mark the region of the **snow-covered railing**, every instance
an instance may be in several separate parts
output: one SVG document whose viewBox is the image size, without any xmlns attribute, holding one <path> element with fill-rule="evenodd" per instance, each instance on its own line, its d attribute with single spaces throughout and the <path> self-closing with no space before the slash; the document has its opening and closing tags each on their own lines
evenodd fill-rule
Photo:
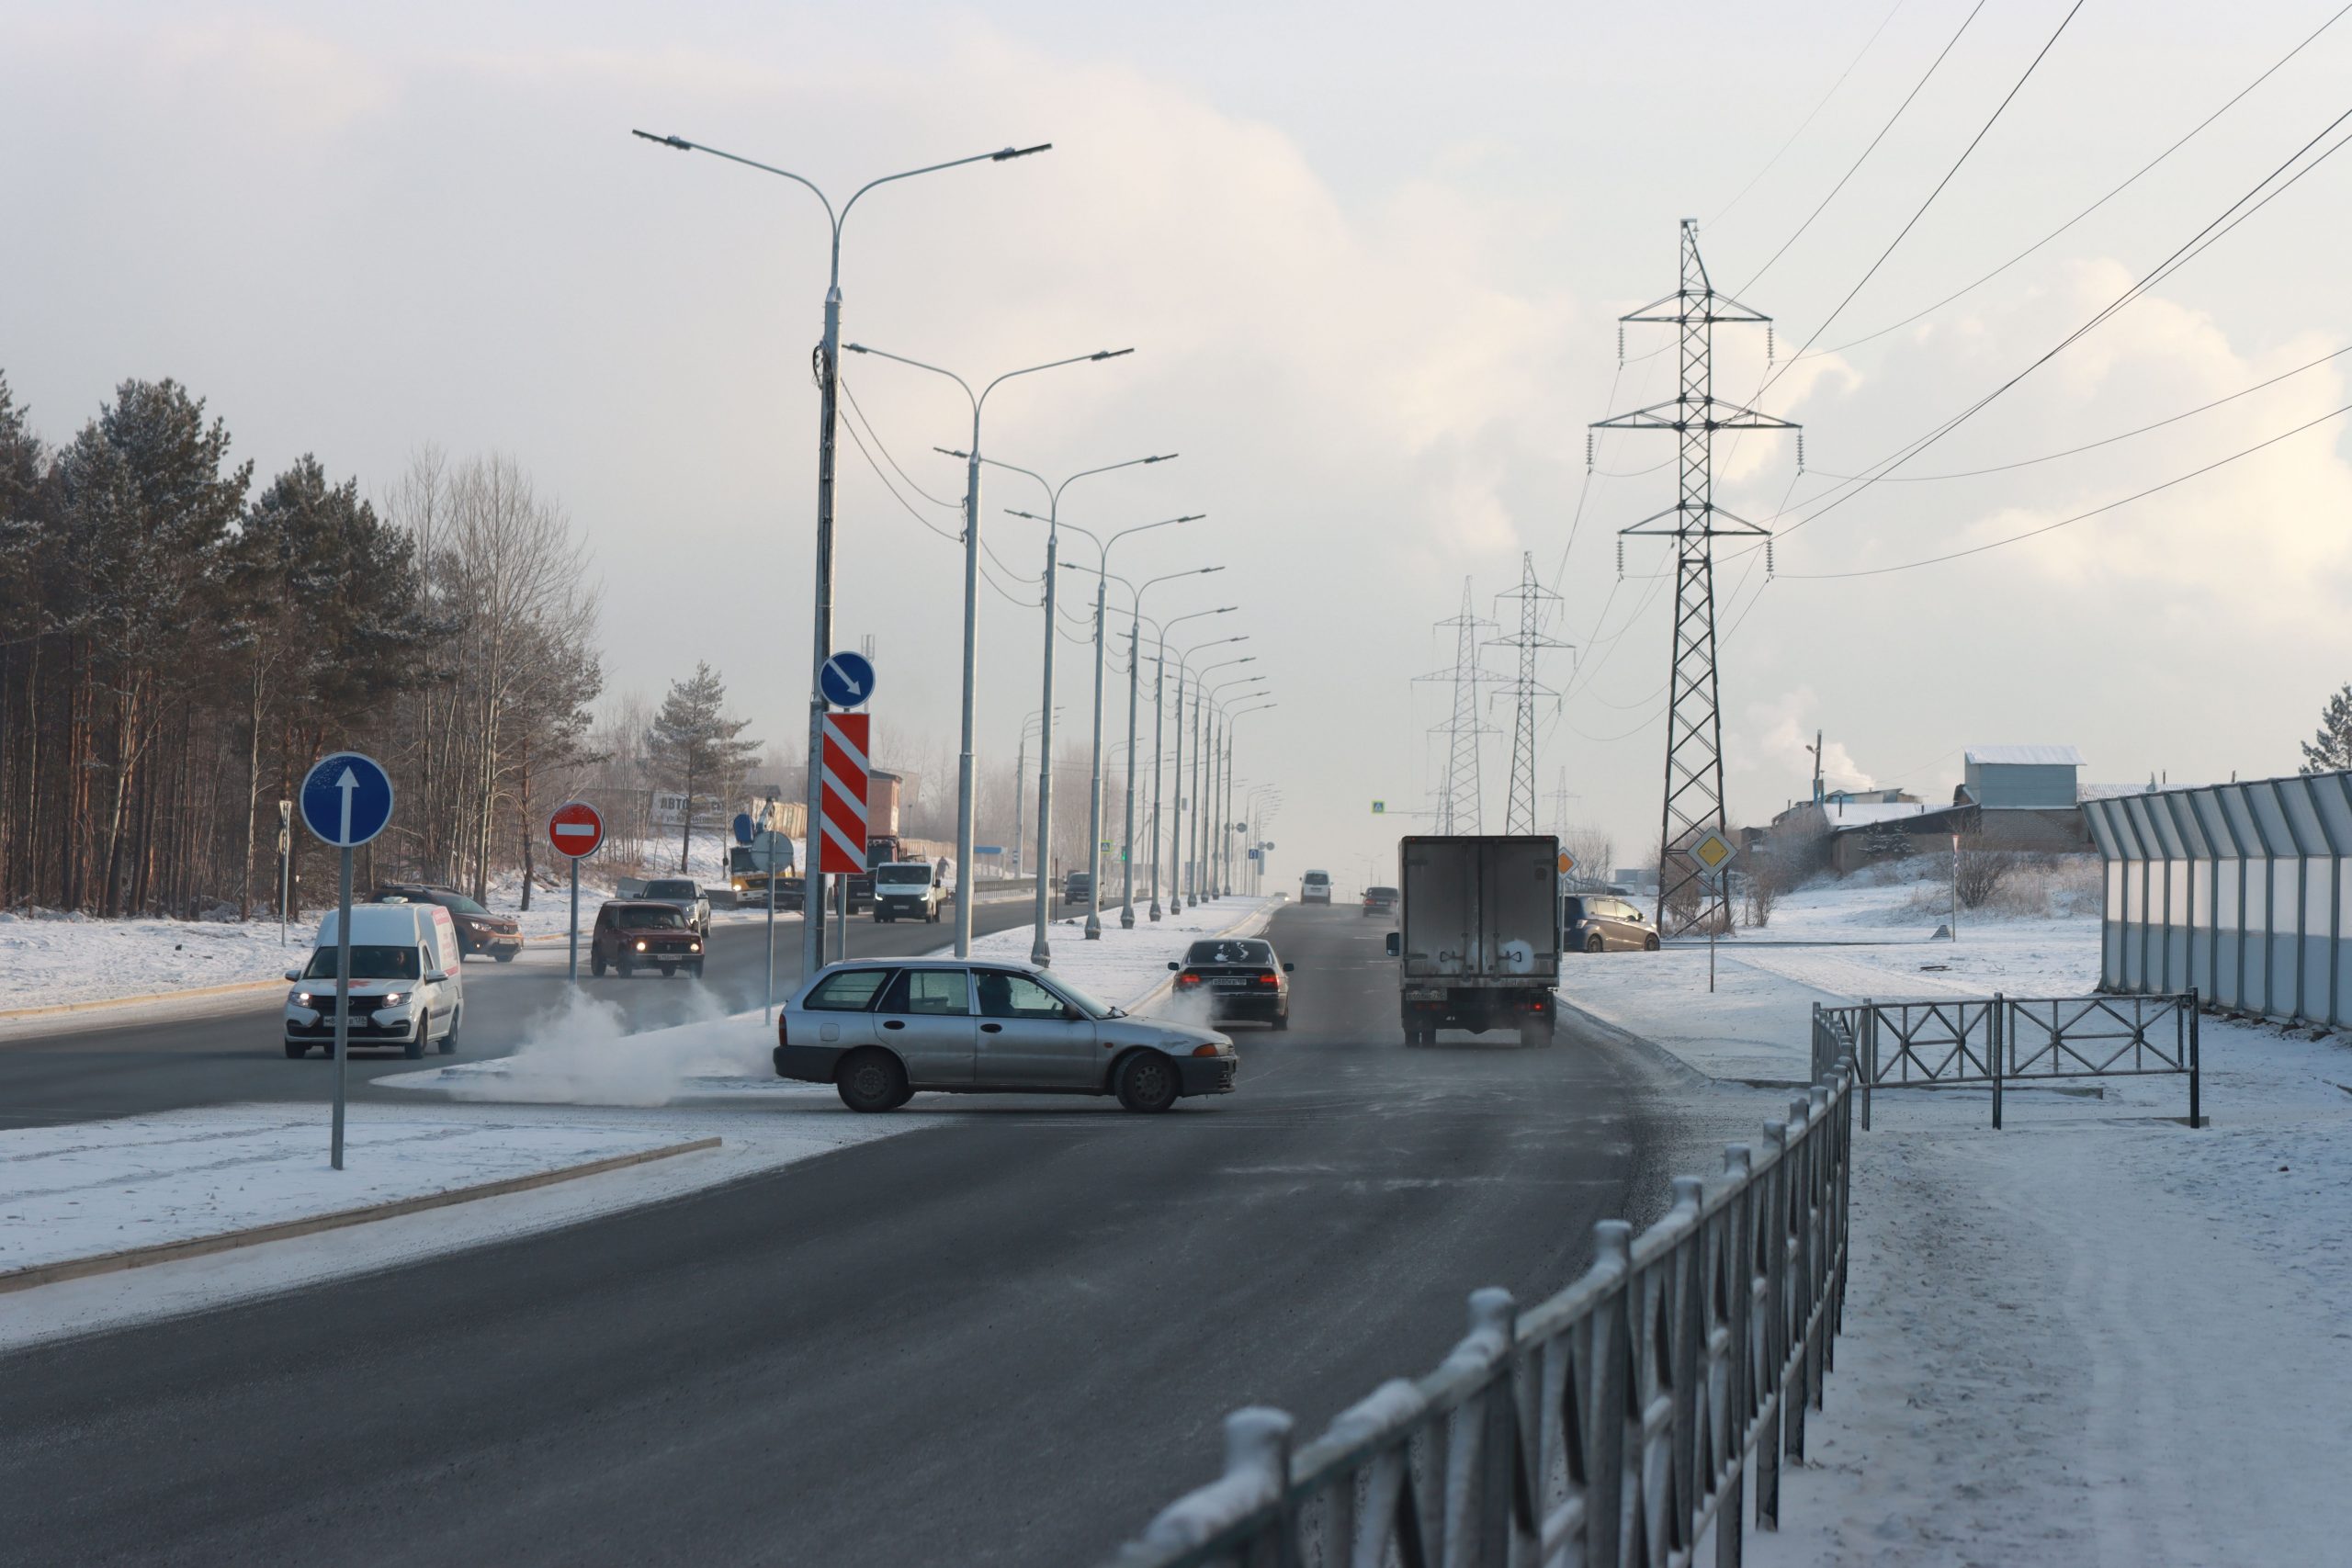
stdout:
<svg viewBox="0 0 2352 1568">
<path fill-rule="evenodd" d="M 1813 1058 L 1816 1072 L 1843 1058 L 1852 1061 L 1861 1096 L 1861 1125 L 1870 1128 L 1871 1095 L 1878 1087 L 1987 1087 L 1991 1089 L 1992 1126 L 2002 1127 L 2004 1088 L 2060 1079 L 2158 1075 L 2188 1077 L 2190 1126 L 2202 1125 L 2198 992 L 2174 995 L 2029 998 L 1995 995 L 1992 998 L 1899 1002 L 1866 1001 L 1848 1007 L 1814 1006 Z"/>
<path fill-rule="evenodd" d="M 1524 1311 L 1499 1287 L 1471 1293 L 1468 1335 L 1434 1371 L 1417 1381 L 1393 1380 L 1335 1418 L 1321 1438 L 1293 1452 L 1291 1417 L 1276 1409 L 1245 1408 L 1227 1417 L 1224 1475 L 1168 1506 L 1116 1560 L 1121 1568 L 1375 1568 L 1381 1565 L 1639 1564 L 1688 1562 L 1712 1528 L 1720 1563 L 1738 1562 L 1750 1475 L 1758 1527 L 1777 1525 L 1781 1458 L 1803 1459 L 1805 1406 L 1820 1407 L 1846 1289 L 1853 1075 L 1845 1062 L 1765 1128 L 1762 1154 L 1731 1145 L 1713 1191 L 1696 1177 L 1677 1178 L 1669 1213 L 1637 1237 L 1622 1220 L 1597 1224 L 1595 1263 L 1565 1292 Z"/>
</svg>

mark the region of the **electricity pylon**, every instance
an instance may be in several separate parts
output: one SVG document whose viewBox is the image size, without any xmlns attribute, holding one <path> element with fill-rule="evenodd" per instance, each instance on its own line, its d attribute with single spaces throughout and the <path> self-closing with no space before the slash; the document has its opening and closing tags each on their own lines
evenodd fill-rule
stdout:
<svg viewBox="0 0 2352 1568">
<path fill-rule="evenodd" d="M 1536 681 L 1536 660 L 1541 650 L 1572 646 L 1544 635 L 1541 628 L 1547 604 L 1558 604 L 1561 596 L 1542 586 L 1535 574 L 1532 553 L 1522 552 L 1522 577 L 1517 587 L 1497 597 L 1520 603 L 1519 631 L 1512 637 L 1493 639 L 1491 645 L 1516 649 L 1518 656 L 1516 679 L 1502 689 L 1515 703 L 1512 749 L 1506 805 L 1504 833 L 1517 835 L 1536 833 L 1536 705 L 1539 698 L 1558 699 L 1558 694 Z"/>
<path fill-rule="evenodd" d="M 1476 834 L 1482 832 L 1480 750 L 1483 736 L 1493 732 L 1481 720 L 1477 692 L 1480 679 L 1494 679 L 1478 669 L 1477 657 L 1481 629 L 1492 629 L 1496 624 L 1475 615 L 1470 580 L 1465 576 L 1461 611 L 1455 618 L 1436 623 L 1437 628 L 1456 630 L 1457 651 L 1454 666 L 1416 679 L 1422 681 L 1452 682 L 1453 699 L 1448 722 L 1432 729 L 1447 735 L 1448 753 L 1444 781 L 1434 805 L 1435 831 L 1440 835 Z"/>
<path fill-rule="evenodd" d="M 1672 636 L 1657 929 L 1667 936 L 1726 927 L 1728 909 L 1721 880 L 1706 882 L 1682 852 L 1710 830 L 1724 831 L 1722 737 L 1712 544 L 1715 536 L 1770 537 L 1768 530 L 1715 506 L 1712 498 L 1712 437 L 1717 430 L 1797 430 L 1798 424 L 1712 396 L 1712 331 L 1716 323 L 1769 324 L 1770 318 L 1713 288 L 1698 250 L 1696 220 L 1685 219 L 1680 227 L 1681 281 L 1679 290 L 1622 318 L 1620 321 L 1669 323 L 1679 327 L 1680 385 L 1677 399 L 1595 422 L 1592 429 L 1671 429 L 1679 438 L 1679 491 L 1676 505 L 1620 532 L 1622 536 L 1664 536 L 1675 540 L 1677 590 Z"/>
</svg>

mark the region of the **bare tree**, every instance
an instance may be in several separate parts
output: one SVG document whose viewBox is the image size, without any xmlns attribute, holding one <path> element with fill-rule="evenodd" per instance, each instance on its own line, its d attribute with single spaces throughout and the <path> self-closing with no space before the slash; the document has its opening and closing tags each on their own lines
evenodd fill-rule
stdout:
<svg viewBox="0 0 2352 1568">
<path fill-rule="evenodd" d="M 1980 835 L 1963 836 L 1957 850 L 1953 881 L 1955 894 L 1962 908 L 1977 909 L 1991 900 L 1998 891 L 2017 858 L 2014 852 L 1993 846 Z"/>
</svg>

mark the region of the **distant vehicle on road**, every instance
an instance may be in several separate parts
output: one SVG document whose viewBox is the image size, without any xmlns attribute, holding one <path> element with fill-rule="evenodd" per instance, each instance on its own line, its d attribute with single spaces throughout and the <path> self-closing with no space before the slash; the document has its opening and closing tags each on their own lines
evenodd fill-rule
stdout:
<svg viewBox="0 0 2352 1568">
<path fill-rule="evenodd" d="M 1362 902 L 1362 913 L 1366 917 L 1384 915 L 1394 918 L 1397 908 L 1399 896 L 1397 889 L 1392 886 L 1369 886 L 1364 891 Z"/>
<path fill-rule="evenodd" d="M 1090 873 L 1082 871 L 1071 871 L 1065 875 L 1063 899 L 1065 903 L 1079 904 L 1091 904 L 1092 900 L 1092 879 Z"/>
<path fill-rule="evenodd" d="M 437 906 L 450 912 L 464 954 L 487 953 L 499 963 L 512 962 L 524 949 L 518 920 L 494 914 L 475 900 L 451 887 L 424 884 L 379 884 L 369 898 L 372 903 L 402 903 Z"/>
<path fill-rule="evenodd" d="M 704 974 L 704 939 L 675 903 L 666 901 L 611 900 L 601 907 L 591 936 L 591 972 L 599 978 L 611 970 L 628 979 L 640 968 L 657 967 L 666 979 L 683 968 L 698 978 Z"/>
<path fill-rule="evenodd" d="M 765 907 L 769 897 L 769 880 L 774 875 L 776 907 L 780 909 L 800 909 L 805 891 L 795 863 L 794 839 L 786 833 L 773 830 L 758 832 L 751 844 L 735 844 L 729 847 L 729 880 L 738 908 Z"/>
<path fill-rule="evenodd" d="M 1301 904 L 1320 903 L 1328 906 L 1331 900 L 1331 881 L 1328 873 L 1321 870 L 1306 870 L 1302 876 Z"/>
<path fill-rule="evenodd" d="M 1387 952 L 1400 963 L 1400 1014 L 1408 1045 L 1432 1045 L 1441 1027 L 1474 1031 L 1517 1026 L 1522 1045 L 1550 1044 L 1554 1034 L 1561 930 L 1556 908 L 1558 841 L 1555 836 L 1413 836 L 1400 840 L 1401 927 L 1387 937 Z"/>
<path fill-rule="evenodd" d="M 411 1058 L 422 1057 L 429 1044 L 446 1054 L 456 1052 L 463 1008 L 462 948 L 449 911 L 435 904 L 420 902 L 356 905 L 351 913 L 351 976 L 346 1044 L 352 1049 L 397 1045 Z M 331 911 L 322 923 L 318 942 L 306 965 L 285 972 L 293 986 L 284 1009 L 284 1049 L 288 1058 L 301 1058 L 315 1044 L 333 1055 L 339 928 L 339 914 Z"/>
<path fill-rule="evenodd" d="M 639 898 L 644 901 L 668 903 L 678 908 L 699 937 L 707 937 L 711 924 L 711 906 L 696 883 L 684 877 L 649 880 Z"/>
<path fill-rule="evenodd" d="M 1174 989 L 1177 996 L 1200 996 L 1208 998 L 1210 1022 L 1242 1020 L 1268 1022 L 1275 1030 L 1287 1030 L 1290 986 L 1287 976 L 1295 966 L 1280 961 L 1269 942 L 1252 939 L 1224 939 L 1193 942 L 1182 961 L 1170 961 L 1169 968 L 1177 972 Z"/>
<path fill-rule="evenodd" d="M 1230 1040 L 1216 1031 L 1134 1017 L 1034 966 L 1012 962 L 980 964 L 942 959 L 848 962 L 824 968 L 780 1010 L 774 1063 L 778 1077 L 835 1085 L 843 1103 L 863 1113 L 893 1110 L 921 1090 L 1116 1095 L 1125 1110 L 1142 1112 L 1166 1111 L 1180 1097 L 1230 1092 L 1238 1063 Z"/>
<path fill-rule="evenodd" d="M 1657 931 L 1635 906 L 1618 897 L 1592 895 L 1567 896 L 1561 899 L 1562 951 L 1597 953 L 1611 950 L 1657 950 L 1660 944 Z"/>
<path fill-rule="evenodd" d="M 914 861 L 878 864 L 873 872 L 875 893 L 874 920 L 884 924 L 906 918 L 933 923 L 939 921 L 944 895 L 944 879 L 928 861 Z"/>
</svg>

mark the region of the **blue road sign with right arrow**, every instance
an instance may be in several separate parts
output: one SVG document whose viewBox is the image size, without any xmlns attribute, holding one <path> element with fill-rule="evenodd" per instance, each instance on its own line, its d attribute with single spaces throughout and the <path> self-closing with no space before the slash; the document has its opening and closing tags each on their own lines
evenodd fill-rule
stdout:
<svg viewBox="0 0 2352 1568">
<path fill-rule="evenodd" d="M 323 842 L 347 848 L 369 842 L 383 830 L 392 811 L 394 792 L 387 772 L 372 759 L 359 753 L 338 752 L 323 758 L 308 772 L 299 797 L 302 818 L 312 834 Z"/>
<path fill-rule="evenodd" d="M 820 671 L 820 693 L 828 703 L 838 709 L 862 706 L 870 701 L 875 684 L 875 672 L 871 662 L 861 654 L 854 651 L 841 650 L 832 654 Z"/>
</svg>

